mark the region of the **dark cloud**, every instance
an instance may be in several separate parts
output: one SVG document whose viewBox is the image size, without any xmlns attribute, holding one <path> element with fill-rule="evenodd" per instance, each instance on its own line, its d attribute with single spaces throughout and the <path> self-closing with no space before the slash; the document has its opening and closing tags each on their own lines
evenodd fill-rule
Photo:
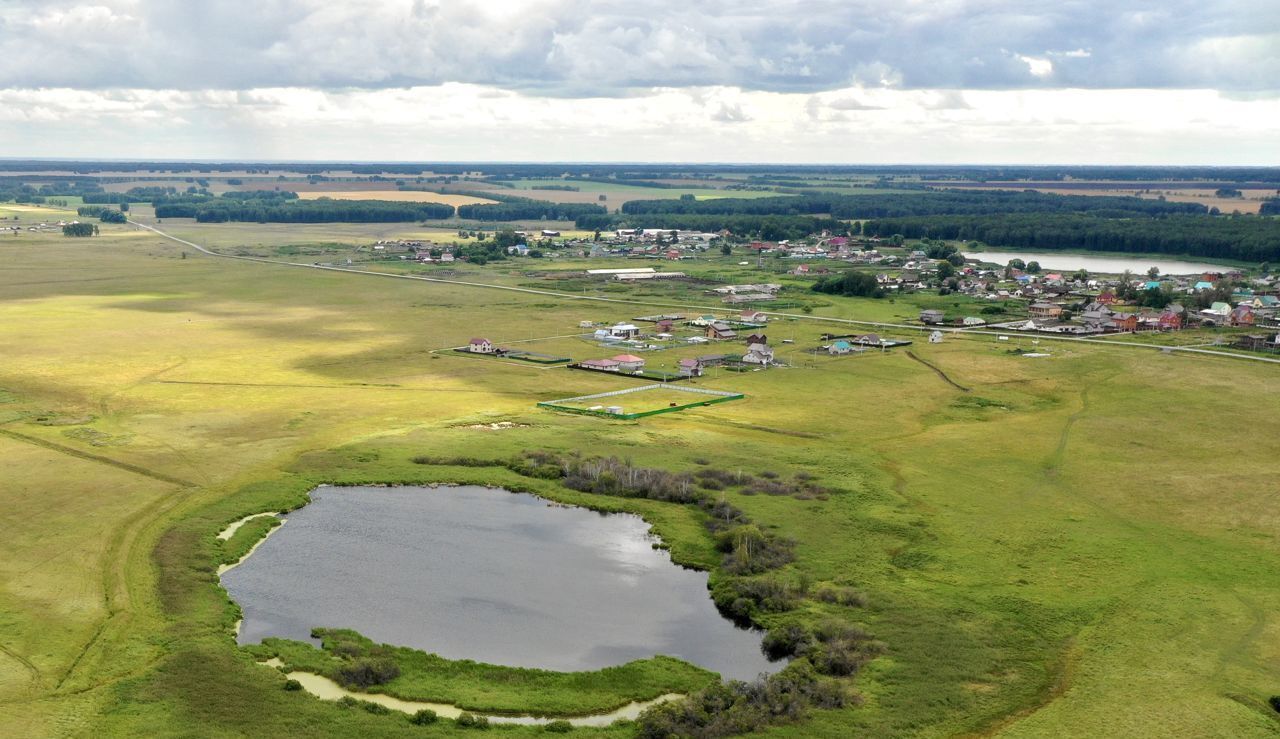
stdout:
<svg viewBox="0 0 1280 739">
<path fill-rule="evenodd" d="M 223 0 L 197 3 L 166 0 L 7 0 L 0 5 L 0 87 L 231 89 L 292 86 L 367 89 L 460 82 L 559 96 L 619 96 L 650 87 L 736 86 L 753 91 L 818 92 L 854 86 L 918 89 L 1125 88 L 1211 88 L 1236 93 L 1275 90 L 1280 71 L 1280 2 L 1259 0 L 984 0 L 919 3 L 896 0 L 705 0 L 698 2 L 607 0 L 347 0 Z"/>
</svg>

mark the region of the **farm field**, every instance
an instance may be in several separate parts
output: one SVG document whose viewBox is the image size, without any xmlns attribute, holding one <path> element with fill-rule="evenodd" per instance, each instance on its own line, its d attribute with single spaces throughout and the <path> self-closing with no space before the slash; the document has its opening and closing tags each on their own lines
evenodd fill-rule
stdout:
<svg viewBox="0 0 1280 739">
<path fill-rule="evenodd" d="M 483 188 L 464 187 L 460 189 L 481 190 L 492 189 L 493 192 L 511 194 L 559 203 L 586 203 L 605 205 L 610 212 L 616 212 L 624 203 L 635 200 L 676 199 L 688 194 L 698 199 L 774 197 L 780 194 L 772 191 L 727 190 L 710 187 L 684 187 L 662 188 L 606 181 L 563 180 L 556 178 L 543 179 L 523 179 L 511 181 L 514 188 L 500 188 L 489 185 Z M 546 186 L 579 188 L 575 190 L 535 189 Z"/>
<path fill-rule="evenodd" d="M 838 617 L 861 625 L 887 646 L 853 683 L 865 702 L 767 731 L 766 736 L 1275 735 L 1278 726 L 1264 700 L 1280 691 L 1280 602 L 1274 485 L 1280 463 L 1261 440 L 1280 438 L 1280 420 L 1265 401 L 1280 391 L 1273 366 L 1104 345 L 1059 345 L 1039 360 L 1020 357 L 989 337 L 952 337 L 904 350 L 838 359 L 804 354 L 824 332 L 851 328 L 808 318 L 769 325 L 788 368 L 712 375 L 697 385 L 744 393 L 745 399 L 628 422 L 539 410 L 537 402 L 633 387 L 640 381 L 569 369 L 431 353 L 479 335 L 577 359 L 618 353 L 580 340 L 582 320 L 610 323 L 642 315 L 642 306 L 215 259 L 134 227 L 104 225 L 93 240 L 26 233 L 0 241 L 0 448 L 20 473 L 0 476 L 7 556 L 0 579 L 0 735 L 177 735 L 197 724 L 211 735 L 309 736 L 320 723 L 337 736 L 419 734 L 433 730 L 280 689 L 284 678 L 233 645 L 233 613 L 215 582 L 216 533 L 243 515 L 288 505 L 317 481 L 490 483 L 533 490 L 553 499 L 645 514 L 680 562 L 711 565 L 719 558 L 696 513 L 675 504 L 575 492 L 501 468 L 417 464 L 414 458 L 507 460 L 527 450 L 617 456 L 662 469 L 813 475 L 828 493 L 808 499 L 725 490 L 722 495 L 761 524 L 797 542 L 785 578 L 855 588 L 867 598 L 862 608 L 808 601 L 798 614 L 765 614 L 765 624 Z M 174 218 L 159 227 L 217 250 L 359 244 L 434 232 L 411 224 L 201 224 Z M 814 318 L 909 319 L 925 304 L 964 310 L 964 302 L 924 294 L 894 301 L 816 296 Z M 455 278 L 515 287 L 531 283 L 530 261 L 460 267 Z M 743 282 L 775 277 L 717 255 L 677 266 L 697 276 Z M 0 205 L 0 215 L 30 219 L 65 216 L 66 211 Z M 686 288 L 660 300 L 715 306 L 716 299 Z M 646 354 L 657 362 L 720 350 L 718 345 Z M 607 260 L 555 260 L 556 270 L 617 265 Z M 618 729 L 574 729 L 574 735 L 631 735 Z"/>
<path fill-rule="evenodd" d="M 1146 199 L 1163 199 L 1174 202 L 1188 202 L 1199 203 L 1211 208 L 1217 208 L 1224 213 L 1257 214 L 1264 200 L 1278 195 L 1276 189 L 1242 189 L 1242 197 L 1226 198 L 1218 196 L 1213 189 L 1191 188 L 1151 189 L 1128 187 L 1118 183 L 1113 189 L 1104 186 L 1094 187 L 1064 188 L 1048 186 L 1032 186 L 1028 183 L 1011 183 L 1007 184 L 985 186 L 965 185 L 965 190 L 1015 190 L 1033 189 L 1040 192 L 1065 195 L 1116 196 L 1135 196 Z"/>
</svg>

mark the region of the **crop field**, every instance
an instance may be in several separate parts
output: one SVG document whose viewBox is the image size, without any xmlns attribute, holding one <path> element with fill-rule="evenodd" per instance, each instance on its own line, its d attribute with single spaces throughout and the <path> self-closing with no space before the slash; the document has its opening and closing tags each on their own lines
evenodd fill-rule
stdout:
<svg viewBox="0 0 1280 739">
<path fill-rule="evenodd" d="M 514 188 L 501 188 L 492 186 L 464 188 L 473 190 L 490 189 L 496 193 L 511 194 L 559 203 L 588 203 L 604 205 L 612 212 L 617 210 L 626 202 L 635 200 L 675 199 L 685 195 L 691 195 L 697 199 L 766 197 L 780 195 L 773 191 L 728 190 L 709 187 L 646 187 L 642 185 L 604 181 L 597 182 L 576 180 L 548 179 L 522 179 L 511 182 Z M 548 186 L 577 188 L 577 190 L 535 189 Z"/>
<path fill-rule="evenodd" d="M 933 302 L 952 311 L 977 310 L 950 295 L 874 300 L 805 294 L 798 282 L 715 255 L 678 269 L 737 282 L 776 280 L 812 301 L 813 315 L 772 321 L 767 329 L 788 367 L 700 378 L 695 386 L 742 392 L 746 399 L 628 422 L 539 410 L 536 403 L 634 387 L 639 381 L 534 364 L 449 355 L 473 336 L 576 359 L 617 354 L 582 341 L 580 321 L 617 322 L 668 309 L 593 300 L 590 290 L 557 295 L 216 259 L 132 226 L 102 225 L 99 237 L 72 240 L 54 232 L 0 237 L 0 524 L 6 545 L 0 572 L 0 736 L 102 736 L 313 736 L 316 725 L 337 736 L 443 735 L 453 723 L 425 727 L 283 689 L 285 677 L 233 642 L 235 612 L 213 575 L 226 550 L 214 535 L 245 514 L 295 507 L 318 482 L 476 482 L 532 491 L 559 501 L 644 515 L 678 562 L 706 568 L 721 562 L 700 510 L 672 503 L 578 492 L 501 466 L 526 451 L 611 456 L 678 473 L 707 469 L 785 479 L 810 474 L 824 492 L 805 497 L 732 489 L 717 493 L 767 530 L 794 540 L 795 559 L 776 574 L 797 587 L 857 589 L 864 606 L 804 599 L 796 610 L 761 615 L 763 626 L 837 619 L 863 627 L 886 646 L 849 684 L 864 700 L 764 732 L 768 736 L 1275 736 L 1280 725 L 1264 701 L 1280 691 L 1280 511 L 1276 504 L 1279 375 L 1273 366 L 1224 358 L 1172 355 L 1122 344 L 1058 344 L 1034 361 L 987 337 L 958 336 L 897 350 L 846 360 L 807 354 L 822 333 L 859 330 L 819 318 L 898 320 Z M 516 708 L 589 707 L 697 686 L 697 671 L 654 659 L 634 667 L 634 678 L 577 690 L 573 676 L 523 676 L 451 662 L 449 685 L 427 675 L 421 689 L 498 698 Z M 353 245 L 432 232 L 412 224 L 200 224 L 174 218 L 158 227 L 218 250 Z M 467 280 L 514 288 L 539 281 L 528 260 L 458 267 Z M 61 217 L 67 211 L 0 206 L 0 218 Z M 714 345 L 646 354 L 655 363 L 722 350 Z M 693 306 L 717 305 L 717 298 L 690 291 L 661 299 Z M 572 736 L 632 736 L 625 726 L 574 729 Z M 504 735 L 543 735 L 541 728 L 503 728 Z M 584 269 L 592 260 L 556 262 L 559 269 Z M 452 457 L 496 464 L 445 464 Z"/>
</svg>

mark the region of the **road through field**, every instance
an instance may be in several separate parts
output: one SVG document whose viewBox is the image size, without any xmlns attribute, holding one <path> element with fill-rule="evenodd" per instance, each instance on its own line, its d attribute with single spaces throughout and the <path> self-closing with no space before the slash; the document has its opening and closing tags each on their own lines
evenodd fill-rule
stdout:
<svg viewBox="0 0 1280 739">
<path fill-rule="evenodd" d="M 131 220 L 132 224 L 213 257 L 256 262 L 273 265 L 296 267 L 400 279 L 449 284 L 548 296 L 568 300 L 590 301 L 656 307 L 669 307 L 710 311 L 723 310 L 723 306 L 709 306 L 686 303 L 674 303 L 579 295 L 554 291 L 441 278 L 396 274 L 351 268 L 282 261 L 258 257 L 224 254 L 167 233 L 150 225 Z M 1214 356 L 1276 364 L 1280 364 L 1280 358 L 1252 356 L 1223 351 L 1186 347 L 1178 347 L 1136 342 L 1113 342 L 1102 339 L 1040 335 L 1035 335 L 1039 340 L 1099 344 L 1114 347 L 1127 347 L 1153 349 L 1161 351 Z M 918 331 L 941 330 L 950 333 L 995 336 L 1000 333 L 981 329 L 943 328 L 777 312 L 762 311 L 769 316 L 850 325 Z"/>
</svg>

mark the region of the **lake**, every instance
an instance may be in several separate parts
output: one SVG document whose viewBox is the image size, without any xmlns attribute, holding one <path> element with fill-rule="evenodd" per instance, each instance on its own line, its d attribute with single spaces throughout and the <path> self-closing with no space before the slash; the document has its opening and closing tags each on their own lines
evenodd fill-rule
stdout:
<svg viewBox="0 0 1280 739">
<path fill-rule="evenodd" d="M 1121 257 L 1092 256 L 1058 252 L 1016 252 L 985 251 L 981 252 L 962 252 L 964 257 L 1004 265 L 1016 258 L 1025 262 L 1036 261 L 1046 270 L 1073 272 L 1082 268 L 1092 273 L 1121 274 L 1127 269 L 1138 276 L 1145 276 L 1149 267 L 1156 266 L 1162 275 L 1196 275 L 1206 272 L 1221 272 L 1232 268 L 1226 266 L 1141 256 Z"/>
<path fill-rule="evenodd" d="M 556 505 L 535 496 L 475 486 L 407 487 L 322 487 L 312 492 L 312 503 L 296 511 L 242 563 L 222 575 L 222 584 L 244 612 L 238 641 L 251 644 L 270 636 L 309 641 L 312 627 L 351 628 L 376 641 L 416 648 L 449 658 L 562 671 L 594 670 L 660 654 L 677 657 L 735 679 L 752 679 L 762 672 L 776 672 L 783 663 L 771 663 L 760 650 L 762 632 L 742 629 L 720 615 L 708 595 L 706 573 L 675 566 L 639 517 Z"/>
</svg>

